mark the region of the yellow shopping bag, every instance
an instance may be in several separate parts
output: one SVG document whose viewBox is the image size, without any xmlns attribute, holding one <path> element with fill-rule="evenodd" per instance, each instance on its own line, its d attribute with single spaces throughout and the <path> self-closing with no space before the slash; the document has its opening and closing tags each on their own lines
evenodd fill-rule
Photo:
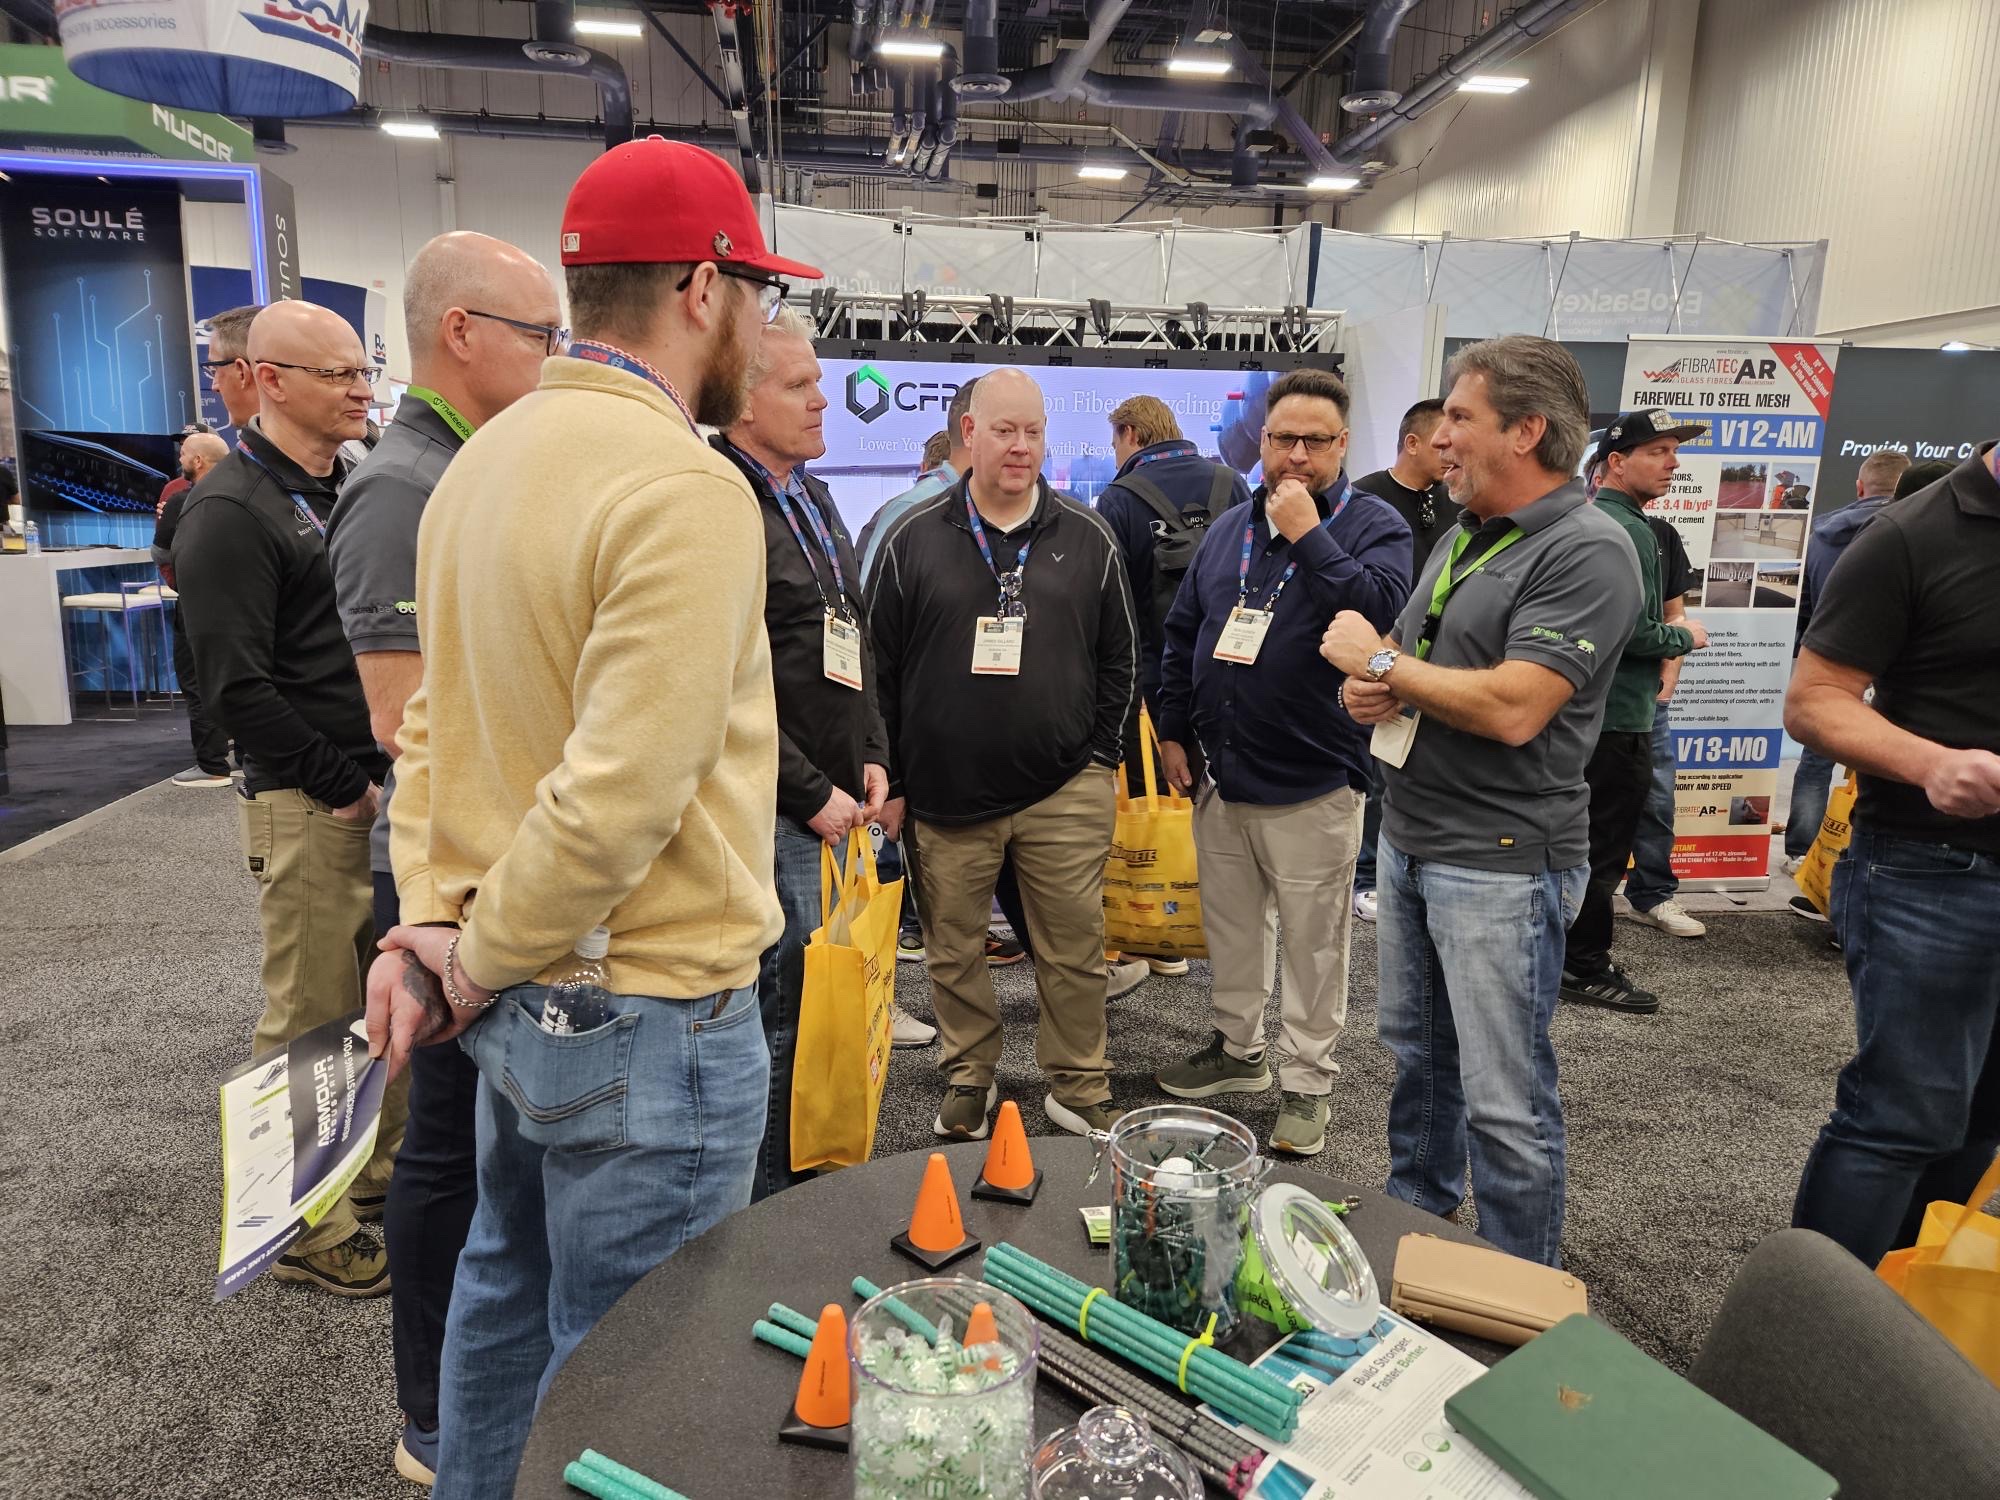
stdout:
<svg viewBox="0 0 2000 1500">
<path fill-rule="evenodd" d="M 1143 795 L 1135 799 L 1129 794 L 1125 767 L 1120 770 L 1114 839 L 1104 874 L 1105 948 L 1125 954 L 1176 959 L 1206 957 L 1190 799 L 1166 784 L 1156 769 L 1157 735 L 1148 714 L 1141 708 L 1139 727 Z"/>
<path fill-rule="evenodd" d="M 1831 900 L 1831 882 L 1834 865 L 1850 841 L 1852 811 L 1857 793 L 1856 775 L 1850 771 L 1845 781 L 1832 790 L 1821 826 L 1809 851 L 1794 877 L 1800 890 L 1822 914 L 1829 914 Z"/>
<path fill-rule="evenodd" d="M 844 873 L 830 846 L 822 849 L 822 925 L 811 936 L 804 955 L 804 979 L 792 1084 L 790 1160 L 794 1171 L 861 1164 L 871 1155 L 890 1051 L 897 940 L 903 881 L 880 885 L 868 832 L 858 829 L 851 832 Z"/>
<path fill-rule="evenodd" d="M 1983 1206 L 2000 1188 L 2000 1157 L 1995 1158 L 1966 1204 L 1937 1201 L 1928 1204 L 1916 1247 L 1888 1253 L 1878 1267 L 1878 1275 L 1992 1380 L 2000 1385 L 2000 1220 L 1982 1211 Z"/>
</svg>

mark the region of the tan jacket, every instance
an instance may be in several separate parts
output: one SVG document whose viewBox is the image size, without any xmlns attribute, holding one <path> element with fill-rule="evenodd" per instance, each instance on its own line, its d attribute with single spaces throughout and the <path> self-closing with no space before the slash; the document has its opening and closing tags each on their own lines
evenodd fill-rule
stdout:
<svg viewBox="0 0 2000 1500">
<path fill-rule="evenodd" d="M 426 507 L 418 541 L 418 616 L 426 673 L 401 726 L 391 848 L 404 922 L 462 921 L 461 965 L 476 983 L 495 989 L 545 976 L 594 925 L 610 927 L 610 983 L 617 992 L 689 999 L 750 983 L 783 922 L 772 888 L 777 730 L 764 609 L 766 545 L 757 506 L 739 473 L 703 442 L 664 394 L 638 376 L 566 357 L 547 361 L 540 388 L 478 431 L 451 464 Z"/>
</svg>

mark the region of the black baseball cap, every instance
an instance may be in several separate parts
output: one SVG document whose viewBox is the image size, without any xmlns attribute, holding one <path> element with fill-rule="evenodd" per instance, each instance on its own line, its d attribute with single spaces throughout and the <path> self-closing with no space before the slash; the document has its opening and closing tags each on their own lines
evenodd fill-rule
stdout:
<svg viewBox="0 0 2000 1500">
<path fill-rule="evenodd" d="M 1671 412 L 1659 407 L 1621 413 L 1605 431 L 1591 459 L 1592 464 L 1602 462 L 1614 453 L 1629 451 L 1658 438 L 1685 440 L 1703 435 L 1709 430 L 1706 424 L 1696 422 L 1676 423 Z"/>
</svg>

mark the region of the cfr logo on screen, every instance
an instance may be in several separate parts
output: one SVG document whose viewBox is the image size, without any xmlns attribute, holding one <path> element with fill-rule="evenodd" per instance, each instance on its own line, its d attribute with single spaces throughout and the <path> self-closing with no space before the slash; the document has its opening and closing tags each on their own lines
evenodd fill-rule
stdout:
<svg viewBox="0 0 2000 1500">
<path fill-rule="evenodd" d="M 886 412 L 890 404 L 890 393 L 888 381 L 871 365 L 864 365 L 848 375 L 845 382 L 845 399 L 848 410 L 865 423 L 872 423 Z"/>
<path fill-rule="evenodd" d="M 864 423 L 873 423 L 892 406 L 903 412 L 946 411 L 960 387 L 960 382 L 904 381 L 891 386 L 884 375 L 871 365 L 862 365 L 845 379 L 845 397 L 848 410 Z"/>
</svg>

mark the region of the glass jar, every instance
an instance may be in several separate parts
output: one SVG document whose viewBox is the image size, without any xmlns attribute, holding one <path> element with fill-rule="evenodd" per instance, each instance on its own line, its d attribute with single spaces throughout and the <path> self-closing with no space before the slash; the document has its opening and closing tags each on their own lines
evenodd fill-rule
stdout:
<svg viewBox="0 0 2000 1500">
<path fill-rule="evenodd" d="M 1170 1444 L 1154 1439 L 1142 1414 L 1124 1407 L 1098 1406 L 1085 1413 L 1077 1425 L 1050 1438 L 1034 1456 L 1033 1500 L 1203 1500 L 1202 1480 L 1188 1459 Z"/>
<path fill-rule="evenodd" d="M 1017 1300 L 997 1288 L 965 1278 L 928 1278 L 890 1287 L 862 1306 L 851 1323 L 848 1346 L 854 1389 L 850 1450 L 855 1500 L 1027 1500 L 1032 1443 L 1038 1334 L 1033 1316 Z M 960 1341 L 976 1306 L 990 1310 L 998 1341 L 966 1347 Z"/>
</svg>

